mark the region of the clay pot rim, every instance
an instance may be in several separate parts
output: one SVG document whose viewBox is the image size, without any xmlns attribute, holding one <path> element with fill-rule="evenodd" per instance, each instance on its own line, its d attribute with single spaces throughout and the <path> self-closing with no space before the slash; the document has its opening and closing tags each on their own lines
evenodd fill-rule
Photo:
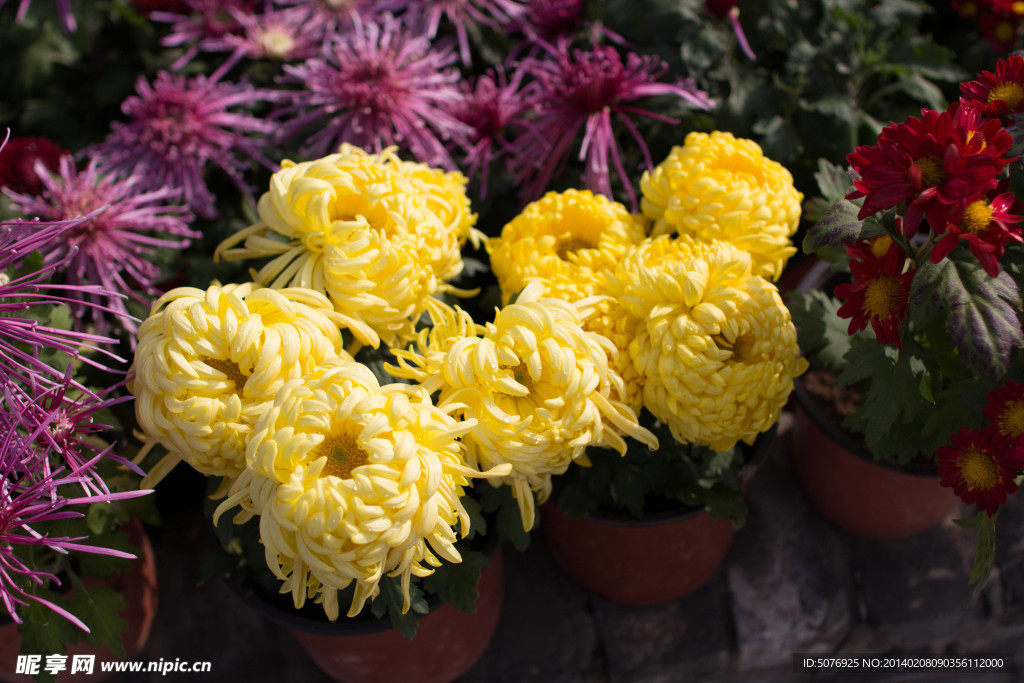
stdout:
<svg viewBox="0 0 1024 683">
<path fill-rule="evenodd" d="M 618 508 L 609 508 L 601 507 L 581 517 L 592 521 L 613 526 L 637 527 L 646 526 L 658 526 L 678 522 L 708 514 L 705 506 L 691 506 L 680 503 L 676 508 L 646 514 L 639 518 Z M 767 457 L 770 446 L 775 440 L 778 430 L 778 421 L 767 430 L 759 434 L 753 444 L 748 447 L 752 449 L 749 459 L 740 470 L 740 478 L 744 484 L 749 480 Z"/>
<path fill-rule="evenodd" d="M 236 573 L 232 573 L 222 579 L 233 593 L 249 607 L 263 617 L 288 629 L 323 636 L 357 636 L 385 632 L 393 628 L 389 617 L 373 618 L 347 617 L 342 613 L 335 622 L 327 620 L 322 607 L 308 600 L 304 609 L 308 608 L 318 610 L 318 619 L 294 609 L 286 610 L 274 605 L 265 598 L 267 592 L 256 586 L 247 575 L 241 576 Z M 487 535 L 480 550 L 493 561 L 500 560 L 499 552 L 501 541 L 496 535 Z M 427 598 L 428 611 L 424 614 L 418 614 L 418 618 L 422 619 L 446 604 L 437 595 Z M 486 571 L 490 562 L 480 572 Z"/>
</svg>

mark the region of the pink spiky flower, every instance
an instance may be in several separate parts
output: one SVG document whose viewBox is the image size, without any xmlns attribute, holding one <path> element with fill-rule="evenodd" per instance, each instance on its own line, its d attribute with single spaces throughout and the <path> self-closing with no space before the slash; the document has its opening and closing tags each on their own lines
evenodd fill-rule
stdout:
<svg viewBox="0 0 1024 683">
<path fill-rule="evenodd" d="M 443 19 L 455 29 L 462 63 L 468 67 L 472 61 L 469 40 L 469 27 L 484 26 L 500 31 L 507 31 L 520 23 L 527 12 L 527 7 L 517 0 L 391 0 L 384 3 L 386 9 L 397 12 L 404 11 L 403 17 L 412 28 L 424 30 L 428 38 L 432 40 L 437 37 Z"/>
<path fill-rule="evenodd" d="M 449 49 L 433 48 L 425 36 L 411 33 L 391 15 L 385 13 L 380 22 L 364 22 L 356 16 L 354 30 L 325 45 L 322 55 L 299 65 L 285 65 L 283 83 L 298 84 L 300 89 L 280 92 L 278 99 L 287 103 L 275 111 L 273 116 L 281 121 L 281 139 L 288 140 L 314 127 L 316 132 L 306 140 L 300 151 L 303 156 L 319 157 L 336 150 L 345 142 L 376 152 L 393 145 L 406 149 L 421 163 L 454 169 L 454 163 L 446 147 L 446 142 L 463 140 L 471 131 L 451 114 L 451 107 L 462 98 L 457 86 L 461 75 L 452 66 L 456 56 Z"/>
<path fill-rule="evenodd" d="M 140 189 L 143 184 L 138 176 L 123 178 L 99 174 L 95 158 L 80 173 L 69 155 L 59 162 L 59 175 L 53 176 L 38 168 L 45 189 L 37 196 L 7 192 L 15 209 L 27 215 L 50 221 L 59 221 L 94 214 L 86 220 L 63 232 L 59 239 L 40 246 L 45 265 L 59 263 L 66 283 L 72 285 L 101 285 L 105 290 L 125 295 L 148 309 L 152 299 L 163 292 L 155 285 L 162 272 L 153 259 L 160 248 L 180 249 L 189 246 L 189 239 L 201 235 L 188 227 L 193 216 L 183 207 L 172 203 L 182 195 L 181 189 L 168 187 L 148 191 Z M 138 324 L 128 310 L 122 295 L 98 301 L 104 308 L 75 306 L 76 329 L 84 330 L 91 321 L 100 334 L 109 334 L 113 328 L 105 309 L 113 311 L 124 328 L 134 336 Z"/>
<path fill-rule="evenodd" d="M 547 57 L 526 59 L 521 66 L 536 80 L 528 102 L 535 113 L 529 120 L 528 130 L 512 143 L 518 152 L 509 165 L 521 184 L 525 201 L 536 199 L 548 188 L 549 181 L 564 167 L 582 130 L 578 159 L 585 163 L 584 182 L 592 191 L 612 197 L 611 169 L 621 178 L 635 210 L 636 196 L 630 181 L 633 173 L 624 168 L 618 135 L 613 126 L 613 117 L 618 119 L 641 154 L 648 169 L 654 169 L 650 154 L 642 135 L 631 117 L 640 116 L 668 123 L 677 123 L 675 119 L 635 105 L 637 101 L 656 96 L 678 96 L 699 110 L 712 108 L 713 100 L 689 81 L 664 83 L 657 80 L 668 71 L 668 66 L 655 57 L 628 53 L 624 61 L 615 48 L 601 45 L 589 51 L 563 51 L 547 45 Z"/>
<path fill-rule="evenodd" d="M 79 543 L 87 538 L 54 535 L 46 531 L 47 523 L 74 517 L 82 517 L 82 513 L 71 509 L 74 505 L 130 499 L 149 494 L 151 489 L 68 497 L 63 492 L 66 487 L 83 485 L 98 461 L 107 454 L 101 453 L 79 467 L 67 471 L 62 467 L 47 471 L 42 462 L 50 457 L 50 450 L 40 445 L 43 432 L 49 429 L 56 413 L 44 410 L 34 421 L 35 428 L 25 434 L 20 427 L 27 422 L 20 413 L 0 412 L 0 601 L 15 623 L 22 623 L 16 608 L 28 605 L 30 600 L 38 602 L 87 632 L 88 628 L 78 617 L 50 601 L 27 590 L 26 584 L 42 585 L 48 582 L 58 587 L 61 583 L 55 573 L 27 564 L 18 553 L 19 548 L 30 546 L 63 555 L 73 552 L 81 552 L 135 560 L 135 555 L 110 548 Z"/>
<path fill-rule="evenodd" d="M 186 204 L 201 217 L 212 218 L 217 215 L 214 197 L 208 188 L 204 176 L 206 167 L 211 164 L 221 169 L 243 193 L 249 192 L 242 177 L 252 159 L 274 168 L 262 155 L 260 138 L 271 131 L 270 124 L 251 115 L 248 110 L 266 94 L 246 83 L 219 82 L 219 73 L 209 77 L 201 75 L 192 78 L 160 72 L 152 83 L 141 77 L 136 84 L 137 95 L 129 97 L 121 106 L 128 122 L 114 122 L 105 141 L 85 151 L 97 161 L 97 169 L 100 173 L 140 178 L 139 191 L 181 187 Z"/>
</svg>

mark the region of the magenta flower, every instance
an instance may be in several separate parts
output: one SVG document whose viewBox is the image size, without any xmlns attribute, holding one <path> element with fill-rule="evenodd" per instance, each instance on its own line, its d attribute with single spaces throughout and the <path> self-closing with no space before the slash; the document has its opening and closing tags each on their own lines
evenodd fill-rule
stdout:
<svg viewBox="0 0 1024 683">
<path fill-rule="evenodd" d="M 0 224 L 0 376 L 29 385 L 56 386 L 65 371 L 54 368 L 40 357 L 50 351 L 58 351 L 80 361 L 108 371 L 113 370 L 84 352 L 90 350 L 99 352 L 117 363 L 126 362 L 105 348 L 117 340 L 93 334 L 42 324 L 50 308 L 85 301 L 86 305 L 94 306 L 93 297 L 117 296 L 99 286 L 81 286 L 50 284 L 49 279 L 65 262 L 59 261 L 34 271 L 26 262 L 26 258 L 50 243 L 60 240 L 65 232 L 70 231 L 93 216 L 86 216 L 78 219 L 51 223 L 15 221 Z M 76 382 L 71 382 L 75 389 L 93 393 Z"/>
<path fill-rule="evenodd" d="M 85 330 L 90 322 L 100 334 L 110 334 L 112 327 L 107 311 L 113 311 L 126 331 L 132 334 L 133 347 L 137 322 L 128 311 L 122 294 L 148 309 L 153 298 L 163 293 L 155 284 L 162 272 L 153 260 L 159 248 L 187 248 L 190 238 L 201 235 L 187 226 L 192 217 L 184 207 L 168 203 L 180 198 L 181 189 L 167 187 L 149 191 L 140 191 L 141 180 L 136 176 L 123 179 L 99 174 L 93 159 L 80 174 L 69 155 L 60 160 L 59 176 L 52 176 L 39 169 L 45 188 L 39 196 L 5 192 L 13 200 L 15 209 L 27 215 L 50 221 L 59 221 L 91 214 L 90 218 L 61 233 L 60 237 L 39 247 L 46 265 L 60 264 L 65 283 L 71 285 L 99 285 L 116 296 L 99 298 L 93 293 L 90 298 L 104 307 L 74 306 L 75 329 Z M 80 293 L 73 289 L 68 295 L 74 300 Z"/>
<path fill-rule="evenodd" d="M 466 94 L 453 110 L 455 117 L 470 127 L 473 131 L 467 142 L 463 165 L 467 176 L 471 178 L 480 173 L 480 196 L 482 200 L 486 195 L 490 165 L 499 157 L 510 152 L 510 146 L 505 136 L 524 111 L 526 107 L 520 88 L 523 72 L 518 70 L 510 81 L 503 70 L 499 68 L 477 77 L 471 86 L 467 83 L 462 84 Z"/>
<path fill-rule="evenodd" d="M 536 41 L 557 42 L 574 33 L 584 19 L 583 0 L 528 0 L 528 7 L 525 13 L 522 29 L 530 38 Z"/>
<path fill-rule="evenodd" d="M 233 7 L 227 10 L 237 23 L 238 31 L 224 36 L 223 41 L 233 53 L 228 62 L 231 66 L 241 58 L 256 59 L 261 58 L 290 61 L 307 59 L 316 55 L 324 35 L 324 26 L 310 6 L 301 6 L 282 8 L 273 8 L 268 5 L 262 12 L 243 11 Z"/>
<path fill-rule="evenodd" d="M 357 17 L 354 30 L 326 44 L 322 55 L 299 65 L 285 65 L 283 82 L 298 84 L 302 89 L 281 92 L 278 100 L 289 100 L 273 114 L 281 121 L 281 138 L 288 140 L 312 128 L 317 131 L 305 141 L 300 151 L 303 156 L 319 157 L 336 150 L 345 142 L 376 152 L 393 145 L 406 149 L 420 162 L 451 169 L 455 166 L 444 143 L 463 140 L 472 131 L 449 112 L 462 96 L 456 86 L 461 76 L 452 66 L 456 56 L 448 49 L 431 49 L 430 41 L 422 35 L 412 35 L 393 16 L 385 14 L 380 23 L 364 22 Z"/>
<path fill-rule="evenodd" d="M 521 22 L 526 13 L 526 6 L 517 0 L 387 0 L 383 5 L 386 9 L 394 11 L 404 11 L 403 18 L 411 28 L 424 30 L 428 38 L 433 40 L 437 35 L 443 18 L 455 29 L 462 62 L 467 67 L 471 65 L 471 55 L 468 33 L 468 27 L 484 26 L 500 31 L 507 31 Z"/>
<path fill-rule="evenodd" d="M 29 565 L 19 556 L 19 548 L 31 546 L 64 555 L 74 551 L 135 560 L 134 555 L 109 548 L 79 543 L 86 538 L 53 535 L 46 530 L 49 522 L 83 516 L 69 507 L 79 504 L 123 500 L 150 494 L 150 489 L 72 497 L 64 495 L 65 487 L 85 484 L 97 462 L 107 454 L 102 453 L 76 468 L 67 471 L 63 468 L 49 471 L 44 463 L 50 456 L 48 449 L 40 445 L 57 413 L 45 410 L 33 420 L 9 411 L 8 405 L 7 412 L 0 412 L 0 597 L 7 612 L 15 622 L 22 623 L 16 608 L 30 604 L 28 600 L 36 601 L 88 632 L 86 625 L 73 614 L 44 598 L 26 590 L 24 585 L 50 583 L 59 587 L 60 582 L 55 573 Z M 35 428 L 25 434 L 19 428 L 26 423 L 34 423 Z"/>
<path fill-rule="evenodd" d="M 352 29 L 358 21 L 372 20 L 382 12 L 385 4 L 379 0 L 277 0 L 277 4 L 286 7 L 300 7 L 311 12 L 309 23 L 319 29 L 321 37 L 328 39 Z"/>
<path fill-rule="evenodd" d="M 152 84 L 140 77 L 136 86 L 137 96 L 130 96 L 121 107 L 129 122 L 115 122 L 105 141 L 85 151 L 99 162 L 97 168 L 100 173 L 140 178 L 141 185 L 135 191 L 158 190 L 167 187 L 182 189 L 185 202 L 196 213 L 209 219 L 216 216 L 215 198 L 206 185 L 204 174 L 208 163 L 217 166 L 232 179 L 241 192 L 249 192 L 242 178 L 251 158 L 273 167 L 262 155 L 259 137 L 271 132 L 270 124 L 251 115 L 246 111 L 266 94 L 245 83 L 218 82 L 215 77 L 197 76 L 191 79 L 161 71 Z"/>
<path fill-rule="evenodd" d="M 167 23 L 171 25 L 169 32 L 161 41 L 161 45 L 168 47 L 186 47 L 185 53 L 170 66 L 172 71 L 177 71 L 188 63 L 200 52 L 221 52 L 233 49 L 227 37 L 242 31 L 241 26 L 237 19 L 237 13 L 248 14 L 253 12 L 253 0 L 183 0 L 186 10 L 179 12 L 155 11 L 149 13 L 149 18 L 154 21 Z"/>
<path fill-rule="evenodd" d="M 60 17 L 62 28 L 68 33 L 74 33 L 77 29 L 77 25 L 71 9 L 71 0 L 54 0 L 58 12 Z M 31 0 L 20 0 L 15 17 L 15 22 L 21 22 L 31 3 Z M 7 0 L 0 0 L 0 9 L 6 4 Z"/>
<path fill-rule="evenodd" d="M 527 131 L 512 143 L 517 152 L 511 161 L 510 167 L 524 186 L 524 200 L 530 201 L 540 196 L 548 187 L 549 182 L 565 165 L 582 129 L 583 134 L 577 158 L 585 163 L 584 182 L 589 189 L 612 198 L 611 167 L 622 179 L 635 211 L 636 198 L 630 179 L 635 173 L 624 168 L 617 135 L 613 125 L 613 116 L 619 120 L 642 155 L 648 169 L 653 169 L 649 151 L 640 132 L 629 116 L 636 115 L 670 123 L 676 120 L 653 111 L 637 107 L 633 102 L 650 97 L 664 95 L 678 96 L 694 107 L 707 110 L 713 106 L 711 98 L 687 80 L 671 84 L 657 81 L 669 68 L 655 57 L 628 53 L 625 63 L 613 47 L 599 46 L 590 51 L 575 50 L 571 53 L 547 46 L 547 58 L 527 58 L 521 66 L 536 79 L 529 103 L 534 112 Z"/>
</svg>

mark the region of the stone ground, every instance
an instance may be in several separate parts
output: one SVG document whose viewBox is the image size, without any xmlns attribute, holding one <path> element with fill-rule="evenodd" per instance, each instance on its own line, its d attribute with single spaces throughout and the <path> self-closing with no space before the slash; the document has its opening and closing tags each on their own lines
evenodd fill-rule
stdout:
<svg viewBox="0 0 1024 683">
<path fill-rule="evenodd" d="M 508 683 L 524 681 L 597 683 L 703 681 L 991 681 L 1024 681 L 1024 542 L 1017 530 L 1024 526 L 1024 501 L 1014 498 L 1001 514 L 996 569 L 981 597 L 968 608 L 968 577 L 974 537 L 949 522 L 902 542 L 868 541 L 852 537 L 818 516 L 800 492 L 788 453 L 789 414 L 784 414 L 779 437 L 749 487 L 750 516 L 717 574 L 699 590 L 679 600 L 656 607 L 624 607 L 601 598 L 572 583 L 561 572 L 539 534 L 526 552 L 504 551 L 505 601 L 498 631 L 483 659 L 459 681 L 463 683 Z M 121 681 L 270 681 L 314 683 L 331 680 L 320 672 L 285 630 L 258 617 L 217 579 L 197 586 L 197 557 L 206 540 L 195 500 L 166 504 L 164 526 L 153 531 L 160 572 L 161 611 L 141 660 L 210 660 L 211 674 L 138 674 L 121 676 Z M 892 673 L 835 675 L 793 673 L 793 653 L 968 655 L 998 653 L 1016 664 L 997 674 Z"/>
</svg>

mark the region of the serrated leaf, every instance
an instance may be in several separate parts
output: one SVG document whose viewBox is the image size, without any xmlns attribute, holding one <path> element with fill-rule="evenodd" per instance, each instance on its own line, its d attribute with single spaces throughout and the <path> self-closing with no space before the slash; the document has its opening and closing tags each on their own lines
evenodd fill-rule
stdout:
<svg viewBox="0 0 1024 683">
<path fill-rule="evenodd" d="M 1005 129 L 1011 136 L 1013 140 L 1013 144 L 1007 154 L 1017 156 L 1024 154 L 1024 113 L 1014 113 L 1010 115 L 1011 122 Z"/>
<path fill-rule="evenodd" d="M 127 621 L 120 615 L 125 606 L 124 596 L 113 588 L 104 584 L 90 586 L 85 584 L 77 575 L 71 574 L 73 592 L 69 600 L 71 612 L 83 620 L 90 629 L 90 633 L 86 635 L 86 641 L 95 647 L 106 646 L 117 659 L 124 659 L 124 647 L 121 635 L 128 627 Z"/>
<path fill-rule="evenodd" d="M 615 504 L 626 509 L 634 516 L 640 518 L 643 514 L 643 507 L 646 490 L 646 480 L 643 472 L 637 468 L 628 467 L 622 469 L 611 485 L 611 495 Z"/>
<path fill-rule="evenodd" d="M 845 423 L 864 434 L 868 447 L 878 455 L 889 451 L 883 447 L 887 442 L 891 444 L 893 425 L 898 422 L 907 423 L 919 417 L 925 407 L 921 399 L 919 388 L 919 376 L 923 370 L 923 366 L 906 347 L 901 354 L 894 346 L 879 344 L 876 340 L 858 336 L 851 339 L 851 346 L 844 359 L 845 366 L 838 378 L 839 386 L 844 387 L 860 382 L 868 382 L 868 388 L 864 393 L 863 405 Z M 903 459 L 909 460 L 915 455 L 914 451 L 903 454 Z"/>
<path fill-rule="evenodd" d="M 849 244 L 884 233 L 884 229 L 873 221 L 862 221 L 857 218 L 859 207 L 849 200 L 841 199 L 832 205 L 824 218 L 809 229 L 802 245 L 805 253 L 812 254 L 825 247 Z"/>
<path fill-rule="evenodd" d="M 436 594 L 442 601 L 463 612 L 471 613 L 475 611 L 476 603 L 479 596 L 477 585 L 481 572 L 492 559 L 480 552 L 464 552 L 461 564 L 446 563 L 422 581 L 424 588 Z"/>
<path fill-rule="evenodd" d="M 967 528 L 976 528 L 977 532 L 974 559 L 970 577 L 967 584 L 976 586 L 968 603 L 969 607 L 978 596 L 986 584 L 990 576 L 994 561 L 996 541 L 996 515 L 991 516 L 985 512 L 979 512 L 973 518 L 974 522 L 969 525 L 964 522 L 967 520 L 956 520 L 958 524 Z"/>
<path fill-rule="evenodd" d="M 796 292 L 788 295 L 786 303 L 797 331 L 799 348 L 816 364 L 838 371 L 843 367 L 843 359 L 849 349 L 851 337 L 848 333 L 848 321 L 839 317 L 837 313 L 841 303 L 821 290 L 813 290 L 806 292 Z"/>
<path fill-rule="evenodd" d="M 818 161 L 818 170 L 813 174 L 822 197 L 832 203 L 843 200 L 852 187 L 852 182 L 845 168 L 838 166 L 821 157 Z"/>
<path fill-rule="evenodd" d="M 415 636 L 418 625 L 417 611 L 411 608 L 403 615 L 402 610 L 404 602 L 400 581 L 392 577 L 387 577 L 379 582 L 380 593 L 373 603 L 375 607 L 378 601 L 383 601 L 392 627 L 400 632 L 411 641 Z"/>
<path fill-rule="evenodd" d="M 940 310 L 947 312 L 950 337 L 966 364 L 992 378 L 998 378 L 1005 374 L 1009 366 L 1010 355 L 1015 347 L 1024 346 L 1024 340 L 1019 313 L 1021 306 L 1021 295 L 1016 283 L 1005 271 L 994 278 L 990 277 L 971 254 L 965 250 L 956 250 L 937 264 L 927 263 L 919 268 L 912 283 L 909 308 L 921 307 L 917 317 L 933 315 Z"/>
</svg>

